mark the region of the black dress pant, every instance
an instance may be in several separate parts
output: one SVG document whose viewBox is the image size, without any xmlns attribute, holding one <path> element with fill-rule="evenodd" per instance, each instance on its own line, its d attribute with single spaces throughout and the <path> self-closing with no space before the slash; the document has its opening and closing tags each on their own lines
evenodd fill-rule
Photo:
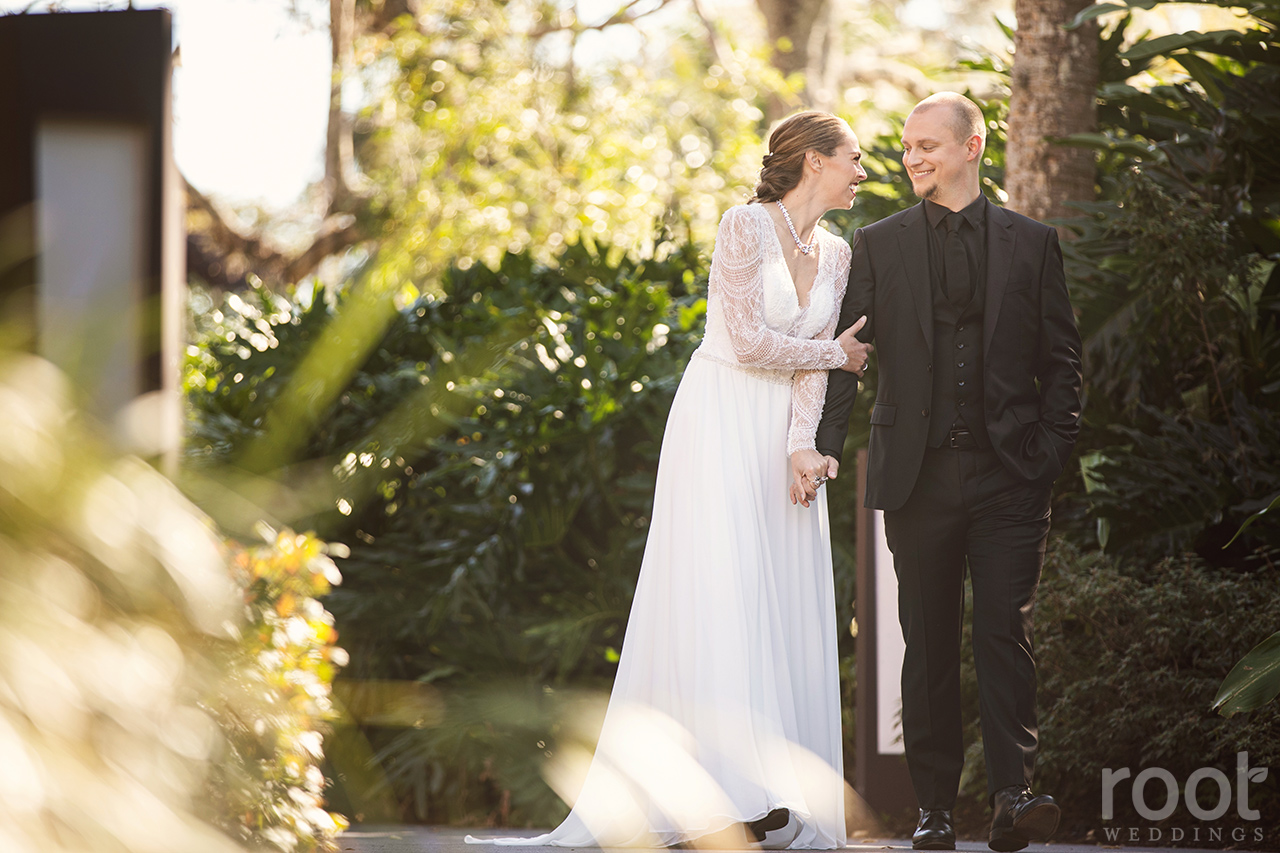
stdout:
<svg viewBox="0 0 1280 853">
<path fill-rule="evenodd" d="M 906 646 L 902 677 L 904 747 L 913 786 L 921 808 L 953 808 L 965 757 L 961 731 L 960 650 L 966 559 L 973 596 L 973 649 L 980 696 L 981 722 L 989 795 L 1008 785 L 1031 785 L 1037 740 L 1035 660 L 1032 641 L 1033 601 L 1041 572 L 1050 522 L 1050 487 L 1033 485 L 1007 471 L 992 450 L 927 448 L 918 481 L 904 507 L 884 513 L 887 543 L 893 554 L 899 589 L 899 614 Z"/>
</svg>

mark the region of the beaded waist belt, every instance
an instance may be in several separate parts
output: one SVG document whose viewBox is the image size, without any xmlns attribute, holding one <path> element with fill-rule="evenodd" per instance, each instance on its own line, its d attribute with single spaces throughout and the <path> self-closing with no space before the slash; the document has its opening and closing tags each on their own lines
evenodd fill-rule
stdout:
<svg viewBox="0 0 1280 853">
<path fill-rule="evenodd" d="M 735 370 L 770 383 L 789 386 L 793 383 L 794 371 L 788 370 L 760 368 L 742 364 L 705 352 L 701 347 L 693 352 L 693 357 L 703 359 Z"/>
</svg>

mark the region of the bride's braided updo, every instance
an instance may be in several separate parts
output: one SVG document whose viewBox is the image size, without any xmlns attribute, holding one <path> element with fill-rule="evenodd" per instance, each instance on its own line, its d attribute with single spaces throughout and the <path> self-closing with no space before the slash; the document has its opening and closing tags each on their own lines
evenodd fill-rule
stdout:
<svg viewBox="0 0 1280 853">
<path fill-rule="evenodd" d="M 763 158 L 758 184 L 749 203 L 773 202 L 780 199 L 798 184 L 802 176 L 805 153 L 813 149 L 825 156 L 833 156 L 839 145 L 848 139 L 851 130 L 844 120 L 829 113 L 817 111 L 806 111 L 788 117 L 777 126 L 769 137 L 769 151 Z"/>
</svg>

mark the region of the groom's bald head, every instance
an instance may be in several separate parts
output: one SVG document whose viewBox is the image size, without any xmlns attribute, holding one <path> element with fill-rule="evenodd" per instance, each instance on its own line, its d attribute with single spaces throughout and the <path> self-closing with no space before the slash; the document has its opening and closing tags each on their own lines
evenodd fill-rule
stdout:
<svg viewBox="0 0 1280 853">
<path fill-rule="evenodd" d="M 946 124 L 955 134 L 956 140 L 963 143 L 975 135 L 979 137 L 984 148 L 986 137 L 986 122 L 981 110 L 972 100 L 959 94 L 951 92 L 941 92 L 929 96 L 916 105 L 912 113 L 937 110 L 946 111 Z"/>
</svg>

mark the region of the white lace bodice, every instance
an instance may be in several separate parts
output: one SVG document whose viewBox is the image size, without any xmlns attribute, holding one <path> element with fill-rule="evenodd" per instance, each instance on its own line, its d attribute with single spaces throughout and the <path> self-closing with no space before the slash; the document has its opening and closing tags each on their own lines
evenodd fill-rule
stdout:
<svg viewBox="0 0 1280 853">
<path fill-rule="evenodd" d="M 801 307 L 772 219 L 761 204 L 733 206 L 721 219 L 712 258 L 705 335 L 695 355 L 734 367 L 766 380 L 792 385 L 792 414 L 787 453 L 814 448 L 816 431 L 824 403 L 828 370 L 842 366 L 847 359 L 842 349 L 832 338 L 847 282 L 851 251 L 846 241 L 818 227 L 818 269 L 809 296 L 809 305 Z"/>
</svg>

